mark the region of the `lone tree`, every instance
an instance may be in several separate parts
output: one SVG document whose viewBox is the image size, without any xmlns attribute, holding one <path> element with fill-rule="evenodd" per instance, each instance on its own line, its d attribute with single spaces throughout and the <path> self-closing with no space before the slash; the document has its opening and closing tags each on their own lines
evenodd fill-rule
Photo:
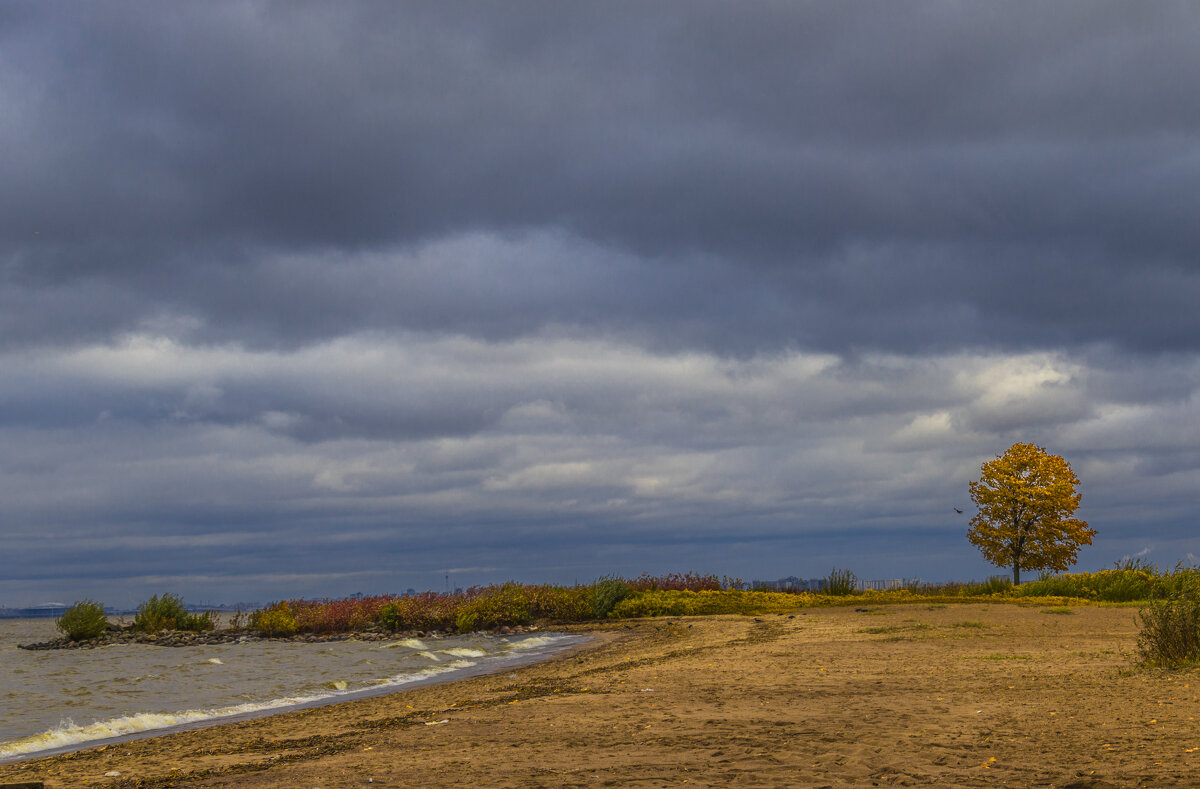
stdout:
<svg viewBox="0 0 1200 789">
<path fill-rule="evenodd" d="M 979 548 L 987 560 L 999 567 L 1012 567 L 1014 584 L 1020 584 L 1020 570 L 1065 570 L 1076 561 L 1078 549 L 1081 545 L 1090 545 L 1096 532 L 1085 522 L 1071 517 L 1079 506 L 1081 495 L 1074 490 L 1079 481 L 1068 462 L 1059 456 L 1048 454 L 1044 448 L 1028 443 L 1015 443 L 1002 455 L 982 465 L 980 480 L 970 483 L 970 496 L 980 511 L 972 518 L 968 539 Z"/>
</svg>

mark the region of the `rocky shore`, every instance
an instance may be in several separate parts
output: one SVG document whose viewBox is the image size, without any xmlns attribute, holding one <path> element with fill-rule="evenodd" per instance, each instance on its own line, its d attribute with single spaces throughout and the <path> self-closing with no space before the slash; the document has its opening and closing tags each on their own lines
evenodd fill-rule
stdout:
<svg viewBox="0 0 1200 789">
<path fill-rule="evenodd" d="M 111 629 L 103 635 L 93 639 L 74 641 L 64 637 L 36 643 L 17 645 L 22 650 L 90 649 L 125 644 L 142 644 L 167 647 L 201 646 L 259 641 L 274 641 L 314 643 L 352 640 L 369 641 L 391 641 L 412 638 L 440 638 L 456 634 L 449 631 L 404 631 L 394 632 L 375 630 L 342 633 L 300 634 L 289 636 L 266 636 L 247 628 L 214 630 L 201 632 L 179 631 L 165 631 L 150 633 L 135 631 L 127 626 Z M 537 626 L 499 628 L 490 634 L 499 635 L 538 631 Z"/>
</svg>

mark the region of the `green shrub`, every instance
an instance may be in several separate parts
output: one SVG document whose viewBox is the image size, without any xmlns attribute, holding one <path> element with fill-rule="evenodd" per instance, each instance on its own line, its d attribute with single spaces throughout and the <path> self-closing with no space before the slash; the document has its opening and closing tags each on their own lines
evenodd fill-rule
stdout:
<svg viewBox="0 0 1200 789">
<path fill-rule="evenodd" d="M 857 583 L 857 579 L 854 573 L 847 569 L 842 569 L 834 568 L 826 579 L 825 594 L 836 596 L 847 596 L 854 592 Z"/>
<path fill-rule="evenodd" d="M 1163 585 L 1163 579 L 1152 570 L 1144 567 L 1119 567 L 1115 569 L 1055 575 L 1044 574 L 1036 580 L 1022 584 L 1014 589 L 1015 594 L 1022 596 L 1049 597 L 1065 597 L 1113 602 L 1124 602 L 1150 599 L 1156 596 L 1156 589 Z"/>
<path fill-rule="evenodd" d="M 455 619 L 456 629 L 460 632 L 467 632 L 504 626 L 523 625 L 532 621 L 532 613 L 529 596 L 525 588 L 510 581 L 498 587 L 489 587 L 463 605 Z"/>
<path fill-rule="evenodd" d="M 1107 570 L 1091 574 L 1093 586 L 1099 599 L 1108 602 L 1125 602 L 1152 598 L 1156 579 L 1155 573 L 1145 570 Z"/>
<path fill-rule="evenodd" d="M 275 637 L 290 636 L 298 632 L 299 626 L 293 613 L 287 602 L 280 602 L 254 612 L 250 615 L 249 624 L 251 628 L 267 636 Z"/>
<path fill-rule="evenodd" d="M 55 622 L 55 627 L 70 640 L 77 641 L 96 638 L 105 632 L 108 626 L 108 622 L 104 612 L 103 605 L 91 600 L 76 601 Z"/>
<path fill-rule="evenodd" d="M 597 580 L 591 587 L 590 600 L 592 614 L 593 618 L 602 619 L 608 617 L 616 605 L 630 596 L 632 590 L 628 583 L 621 579 L 611 576 L 606 576 Z"/>
<path fill-rule="evenodd" d="M 477 631 L 478 614 L 476 612 L 464 611 L 460 611 L 455 620 L 455 629 L 460 633 L 471 633 Z"/>
<path fill-rule="evenodd" d="M 393 601 L 381 607 L 376 620 L 379 625 L 385 629 L 394 632 L 406 629 L 403 611 L 397 602 Z"/>
<path fill-rule="evenodd" d="M 1150 598 L 1172 598 L 1181 596 L 1194 588 L 1200 588 L 1200 569 L 1192 567 L 1186 567 L 1181 564 L 1176 566 L 1173 571 L 1161 574 L 1156 577 Z"/>
<path fill-rule="evenodd" d="M 177 629 L 195 632 L 203 632 L 215 629 L 216 625 L 216 620 L 214 612 L 210 611 L 206 611 L 198 614 L 189 614 L 181 621 L 177 623 Z"/>
<path fill-rule="evenodd" d="M 154 633 L 163 630 L 183 630 L 199 632 L 213 629 L 216 624 L 210 611 L 200 614 L 192 614 L 187 611 L 180 596 L 168 593 L 161 596 L 155 595 L 140 606 L 133 623 L 133 630 L 148 633 Z"/>
<path fill-rule="evenodd" d="M 1171 667 L 1200 662 L 1200 598 L 1194 588 L 1174 598 L 1153 601 L 1138 614 L 1143 625 L 1137 640 L 1138 651 L 1145 665 Z"/>
<path fill-rule="evenodd" d="M 1053 575 L 1048 573 L 1043 573 L 1037 580 L 1025 582 L 1014 588 L 1015 595 L 1027 597 L 1064 597 L 1087 598 L 1088 596 L 1078 574 Z"/>
</svg>

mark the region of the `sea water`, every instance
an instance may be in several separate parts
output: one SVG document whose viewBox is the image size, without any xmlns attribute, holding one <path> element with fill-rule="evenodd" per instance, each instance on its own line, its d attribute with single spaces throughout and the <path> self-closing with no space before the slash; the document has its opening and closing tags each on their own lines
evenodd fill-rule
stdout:
<svg viewBox="0 0 1200 789">
<path fill-rule="evenodd" d="M 207 646 L 172 647 L 126 644 L 90 649 L 32 651 L 17 649 L 17 644 L 49 640 L 57 636 L 51 619 L 0 620 L 0 762 L 159 732 L 401 690 L 424 682 L 448 680 L 537 660 L 581 641 L 581 637 L 561 634 L 473 635 L 388 641 L 343 641 L 325 642 L 255 641 Z"/>
</svg>

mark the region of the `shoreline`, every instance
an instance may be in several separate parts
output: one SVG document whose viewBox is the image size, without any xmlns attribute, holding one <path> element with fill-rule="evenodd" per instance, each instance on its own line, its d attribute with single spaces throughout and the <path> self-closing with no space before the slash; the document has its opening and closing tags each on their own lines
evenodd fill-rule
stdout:
<svg viewBox="0 0 1200 789">
<path fill-rule="evenodd" d="M 14 755 L 0 755 L 0 766 L 35 759 L 70 754 L 78 751 L 245 721 L 398 693 L 429 685 L 459 681 L 546 661 L 579 648 L 590 640 L 587 635 L 569 634 L 560 630 L 538 632 L 537 637 L 553 639 L 553 643 L 540 644 L 524 652 L 489 656 L 475 664 L 441 670 L 436 667 L 417 672 L 402 680 L 385 682 L 352 690 L 335 690 L 295 701 L 291 699 L 264 699 L 258 708 L 220 714 L 226 707 L 160 713 L 173 716 L 193 714 L 203 717 L 171 724 L 78 741 Z M 338 634 L 334 637 L 301 637 L 249 639 L 260 641 L 285 641 L 312 643 L 353 640 L 360 634 Z M 54 732 L 34 732 L 7 743 L 0 743 L 0 748 L 43 736 Z M 486 635 L 520 635 L 538 630 L 537 626 L 516 631 L 506 628 L 510 632 Z M 441 638 L 443 634 L 429 633 L 422 637 L 430 640 Z M 147 643 L 132 640 L 101 646 Z M 198 644 L 167 643 L 159 646 L 194 646 Z M 91 725 L 111 724 L 119 719 L 107 719 Z M 224 644 L 239 643 L 234 639 L 210 642 Z M 367 638 L 368 641 L 402 640 L 389 638 Z"/>
<path fill-rule="evenodd" d="M 111 630 L 98 638 L 74 641 L 64 636 L 44 641 L 25 644 L 16 644 L 16 648 L 28 651 L 81 650 L 134 644 L 167 647 L 205 646 L 255 642 L 324 643 L 353 640 L 368 641 L 399 641 L 412 638 L 441 639 L 463 634 L 449 630 L 431 630 L 391 631 L 372 630 L 326 633 L 309 633 L 286 636 L 267 636 L 248 628 L 201 631 L 162 631 L 154 633 L 144 633 L 125 628 Z M 541 628 L 535 624 L 502 627 L 480 632 L 489 635 L 516 635 L 541 632 Z M 552 631 L 560 628 L 555 625 L 549 627 Z"/>
<path fill-rule="evenodd" d="M 594 640 L 542 663 L 380 696 L 0 766 L 0 782 L 43 782 L 48 789 L 86 785 L 131 789 L 176 787 L 322 787 L 437 785 L 560 786 L 642 785 L 867 786 L 1191 786 L 1200 767 L 1200 672 L 1137 669 L 1130 662 L 1137 634 L 1136 610 L 1085 606 L 1057 616 L 1029 606 L 916 604 L 798 611 L 788 615 L 669 618 L 615 623 L 563 631 L 593 634 Z"/>
</svg>

